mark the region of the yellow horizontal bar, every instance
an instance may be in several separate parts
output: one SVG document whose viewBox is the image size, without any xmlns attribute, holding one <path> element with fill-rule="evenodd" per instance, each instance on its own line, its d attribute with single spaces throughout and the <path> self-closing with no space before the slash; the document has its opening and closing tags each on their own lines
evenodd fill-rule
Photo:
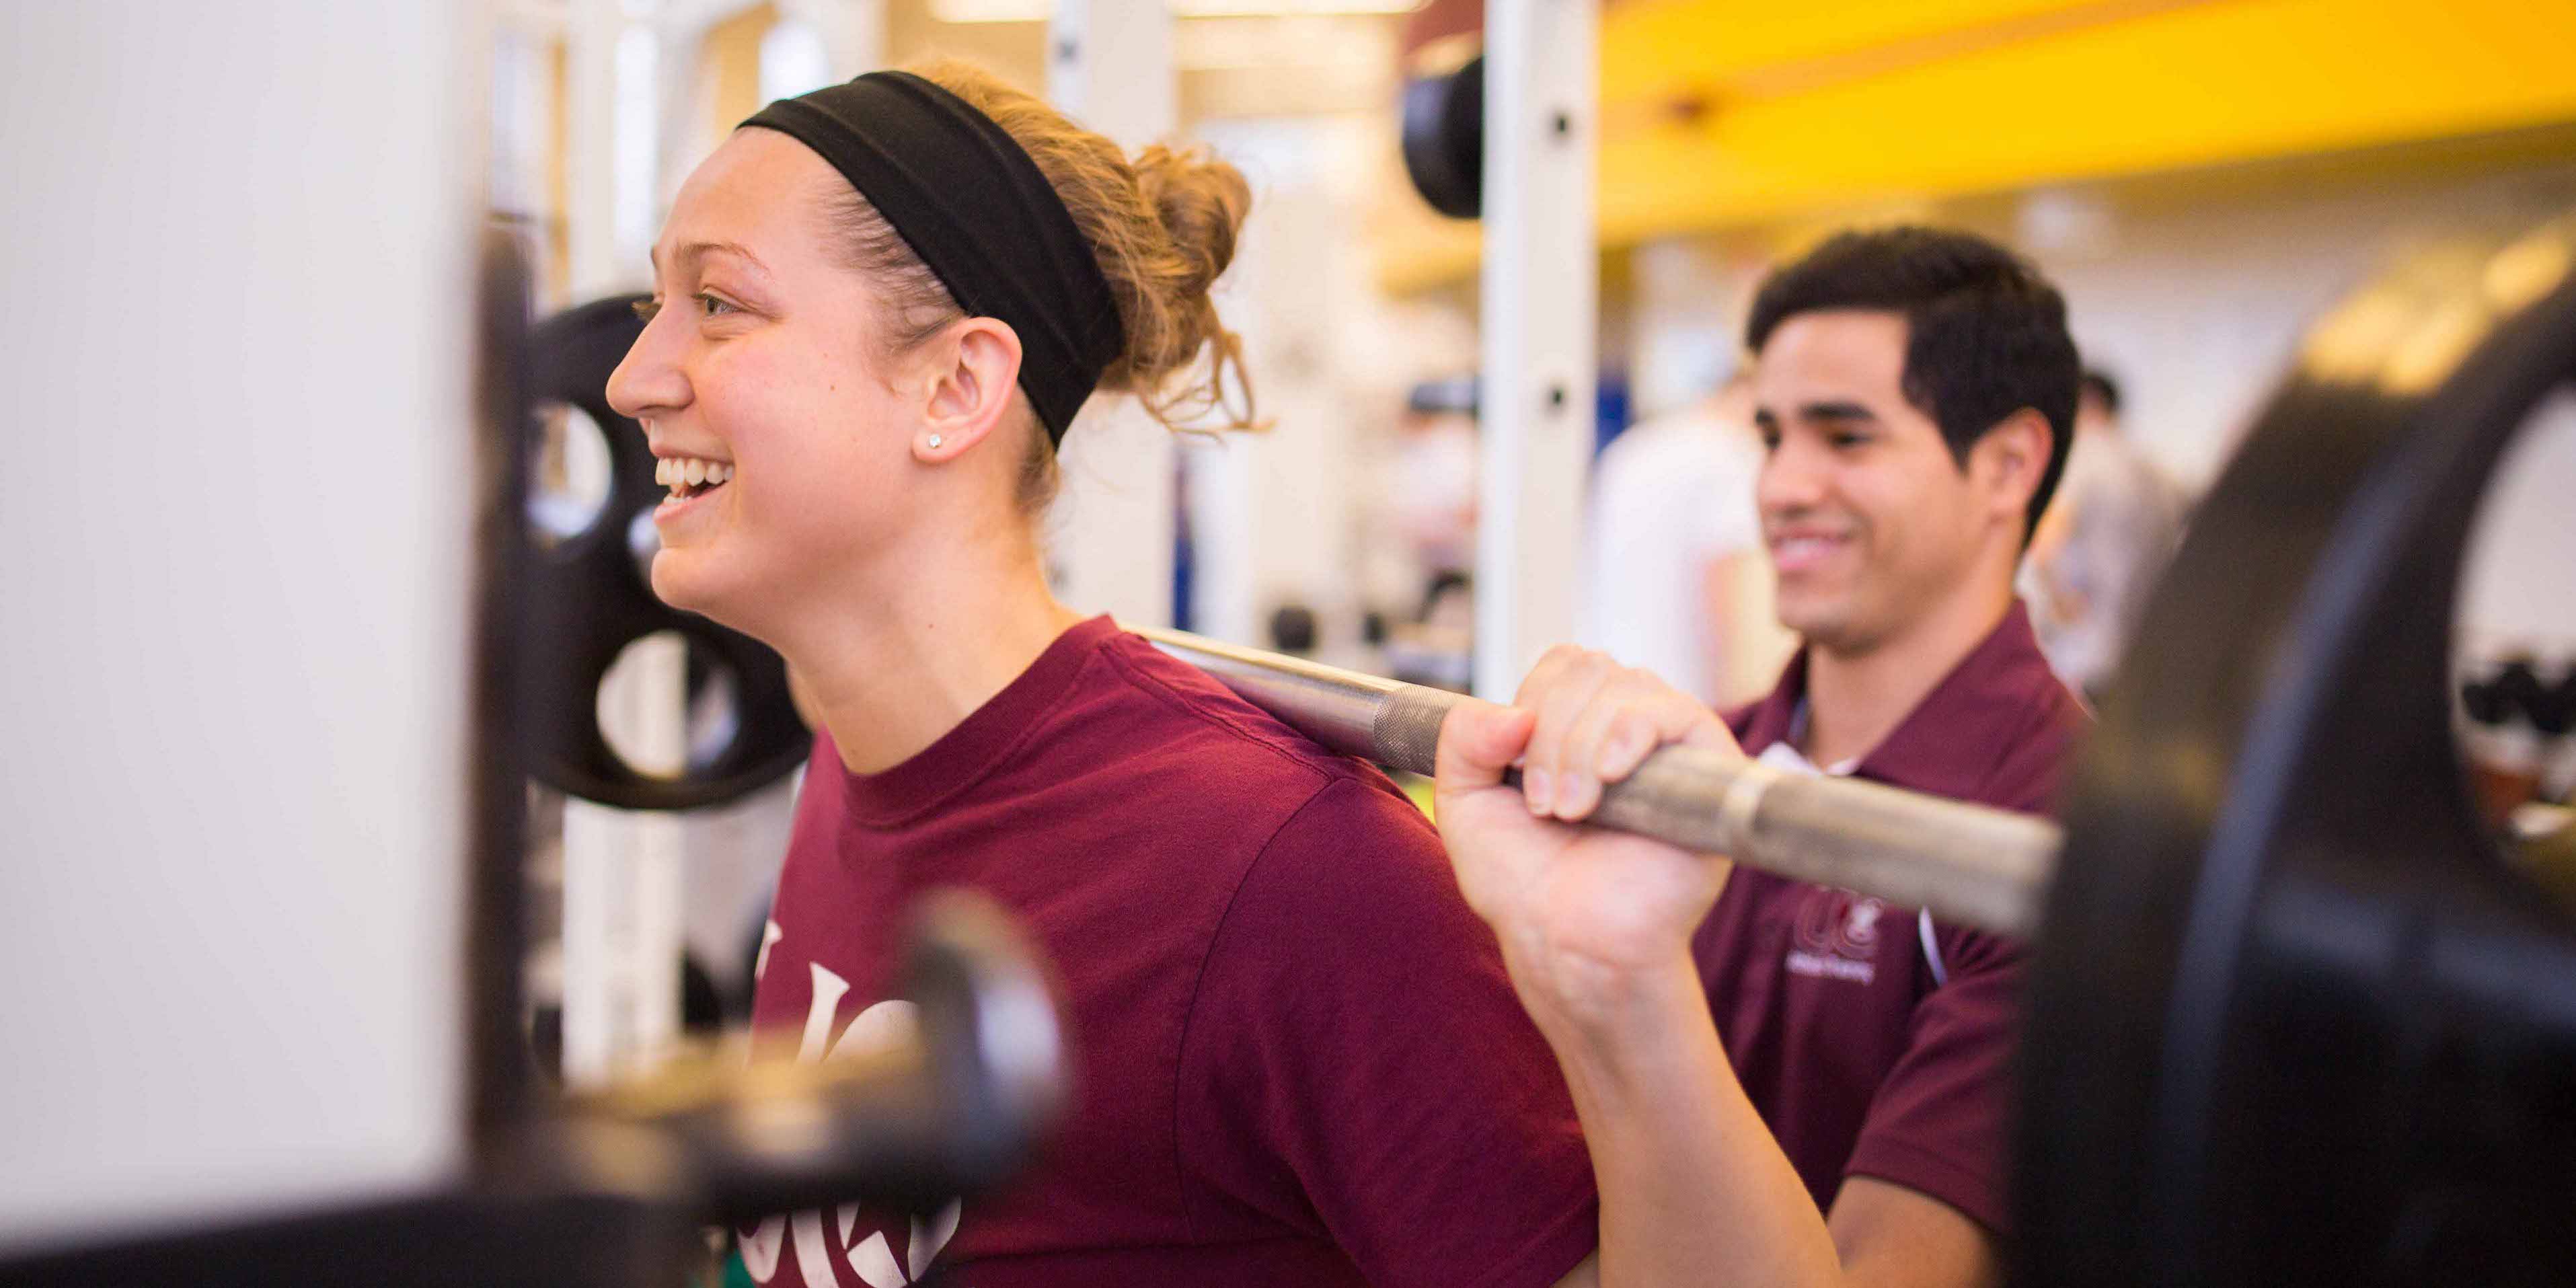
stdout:
<svg viewBox="0 0 2576 1288">
<path fill-rule="evenodd" d="M 1631 0 L 1609 10 L 1601 35 L 1604 102 L 1723 87 L 1739 80 L 1772 79 L 1902 57 L 1919 58 L 2028 30 L 2175 4 L 2179 0 L 1846 0 L 1802 6 L 1783 5 L 1774 0 Z"/>
<path fill-rule="evenodd" d="M 1696 117 L 1602 109 L 1599 211 L 1604 246 L 1774 219 L 1857 203 L 1947 196 L 2455 137 L 2576 120 L 2576 0 L 2227 0 L 2144 10 L 2118 20 L 2067 22 L 2024 38 L 1978 41 L 1964 52 L 1842 78 L 1822 77 L 1727 97 L 1722 85 L 1758 85 L 1765 70 L 1746 66 L 1699 81 L 1722 88 Z M 1394 237 L 1379 245 L 1380 282 L 1399 292 L 1457 280 L 1473 272 L 1477 250 L 1470 228 Z M 1611 8 L 1604 19 L 1604 49 L 1631 49 L 1628 8 Z M 1680 0 L 1655 0 L 1638 17 L 1668 25 L 1662 40 L 1676 41 Z M 1735 0 L 1698 0 L 1711 16 L 1742 12 Z M 1985 0 L 1998 16 L 2012 0 Z M 1623 70 L 1605 62 L 1605 86 Z M 1979 0 L 1951 0 L 1963 12 Z"/>
</svg>

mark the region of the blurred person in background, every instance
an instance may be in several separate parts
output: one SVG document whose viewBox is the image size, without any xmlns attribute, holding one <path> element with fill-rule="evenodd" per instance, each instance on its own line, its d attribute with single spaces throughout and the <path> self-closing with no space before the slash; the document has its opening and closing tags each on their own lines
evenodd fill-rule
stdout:
<svg viewBox="0 0 2576 1288">
<path fill-rule="evenodd" d="M 2156 581 L 2179 543 L 2188 508 L 2184 492 L 2127 439 L 2121 421 L 2121 389 L 2112 377 L 2096 368 L 2083 375 L 2075 422 L 2075 438 L 2055 501 L 2038 525 L 2018 585 L 2029 604 L 2042 649 L 2063 680 L 2090 699 L 2097 699 L 2110 679 Z"/>
<path fill-rule="evenodd" d="M 1587 514 L 1579 642 L 1663 676 L 1675 686 L 1713 703 L 1730 704 L 1757 694 L 1789 647 L 1770 604 L 1770 578 L 1753 500 L 1762 453 L 1752 425 L 1751 375 L 1740 366 L 1715 392 L 1684 407 L 1638 424 L 1614 438 L 1595 461 Z"/>
</svg>

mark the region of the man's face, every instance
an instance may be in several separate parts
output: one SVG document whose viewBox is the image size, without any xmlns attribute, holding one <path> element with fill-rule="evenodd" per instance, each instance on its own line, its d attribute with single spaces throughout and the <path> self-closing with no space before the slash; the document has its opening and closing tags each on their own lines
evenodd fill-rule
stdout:
<svg viewBox="0 0 2576 1288">
<path fill-rule="evenodd" d="M 1765 540 L 1778 575 L 1778 618 L 1818 648 L 1848 655 L 1867 653 L 1925 615 L 1968 581 L 1982 549 L 1990 545 L 1993 509 L 1952 455 L 1935 422 L 1901 392 L 1909 324 L 1898 312 L 1826 311 L 1795 315 L 1775 329 L 1756 358 L 1754 421 L 1767 450 L 1756 493 Z"/>
</svg>

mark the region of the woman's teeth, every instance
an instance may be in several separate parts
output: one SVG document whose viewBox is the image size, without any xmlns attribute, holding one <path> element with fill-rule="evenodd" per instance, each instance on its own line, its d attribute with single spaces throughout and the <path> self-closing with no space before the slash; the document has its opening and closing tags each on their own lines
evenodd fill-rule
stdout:
<svg viewBox="0 0 2576 1288">
<path fill-rule="evenodd" d="M 723 484 L 733 476 L 734 467 L 728 463 L 697 458 L 658 458 L 656 464 L 655 482 L 672 489 L 674 497 L 687 497 L 695 489 Z"/>
</svg>

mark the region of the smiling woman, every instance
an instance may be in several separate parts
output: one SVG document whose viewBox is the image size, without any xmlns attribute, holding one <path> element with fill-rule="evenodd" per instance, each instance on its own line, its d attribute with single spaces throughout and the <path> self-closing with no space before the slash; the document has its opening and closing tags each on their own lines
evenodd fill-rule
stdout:
<svg viewBox="0 0 2576 1288">
<path fill-rule="evenodd" d="M 1130 393 L 1167 426 L 1242 426 L 1251 415 L 1237 347 L 1210 300 L 1250 203 L 1243 177 L 1223 161 L 1153 146 L 1132 157 L 1038 101 L 954 63 L 870 76 L 764 108 L 689 177 L 658 243 L 648 324 L 609 384 L 613 406 L 642 424 L 671 495 L 657 510 L 656 593 L 774 645 L 804 685 L 820 727 L 758 972 L 754 1025 L 794 1035 L 806 1060 L 866 1047 L 909 1022 L 891 992 L 896 915 L 922 890 L 971 886 L 1019 913 L 1058 967 L 1079 1101 L 1049 1162 L 1011 1193 L 919 1216 L 854 1207 L 775 1217 L 741 1232 L 745 1263 L 760 1282 L 903 1284 L 937 1264 L 971 1263 L 977 1283 L 1553 1284 L 1592 1250 L 1597 1232 L 1585 1152 L 1565 1091 L 1421 813 L 1377 772 L 1327 753 L 1104 617 L 1084 618 L 1049 593 L 1036 535 L 1061 440 L 1094 390 Z"/>
<path fill-rule="evenodd" d="M 1217 427 L 1245 426 L 1251 411 L 1236 340 L 1219 322 L 1208 290 L 1230 260 L 1250 193 L 1233 167 L 1154 146 L 1130 162 L 1114 145 L 967 65 L 946 62 L 772 105 L 715 154 L 683 190 L 655 260 L 661 289 L 644 309 L 650 322 L 680 298 L 688 331 L 725 372 L 783 360 L 788 347 L 804 360 L 875 379 L 819 391 L 850 404 L 834 412 L 801 405 L 799 419 L 886 424 L 892 408 L 859 404 L 929 391 L 944 356 L 966 400 L 945 405 L 968 423 L 925 426 L 916 446 L 888 435 L 805 446 L 861 453 L 903 449 L 918 467 L 956 462 L 957 483 L 984 482 L 1006 464 L 1010 507 L 1030 528 L 1055 490 L 1057 444 L 1092 388 L 1131 392 L 1162 422 L 1202 424 L 1239 392 Z M 652 325 L 610 389 L 647 424 L 657 454 L 671 461 L 673 497 L 658 517 L 673 558 L 656 562 L 656 590 L 676 604 L 718 613 L 726 582 L 694 580 L 703 506 L 760 443 L 698 441 L 678 428 L 687 419 L 713 430 L 723 413 L 706 391 L 677 389 L 682 363 L 660 360 L 681 330 Z M 925 167 L 906 169 L 887 145 L 899 128 L 936 143 Z M 918 532 L 906 500 L 959 488 L 899 489 L 871 513 Z M 693 460 L 721 477 L 713 488 L 686 476 Z M 893 460 L 850 461 L 882 479 Z M 691 401 L 710 416 L 656 414 Z M 990 434 L 1012 450 L 967 452 Z M 764 393 L 811 394 L 762 378 Z M 797 512 L 821 520 L 833 507 L 804 504 Z M 765 196 L 784 189 L 804 199 L 778 204 Z M 811 486 L 833 475 L 828 470 L 801 476 Z M 1208 355 L 1201 375 L 1176 378 Z"/>
</svg>

